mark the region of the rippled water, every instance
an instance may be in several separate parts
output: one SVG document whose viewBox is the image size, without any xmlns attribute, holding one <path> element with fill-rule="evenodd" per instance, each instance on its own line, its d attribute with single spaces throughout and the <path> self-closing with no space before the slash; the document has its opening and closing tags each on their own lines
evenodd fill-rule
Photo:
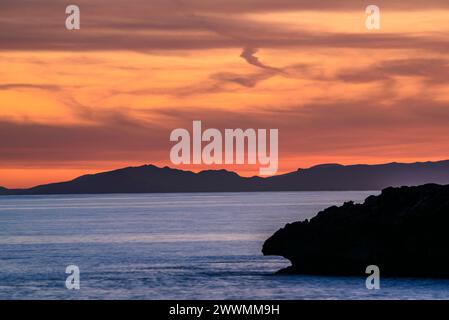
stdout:
<svg viewBox="0 0 449 320">
<path fill-rule="evenodd" d="M 264 240 L 286 223 L 312 217 L 321 209 L 350 200 L 360 201 L 373 192 L 272 192 L 266 193 L 168 194 L 0 197 L 0 299 L 364 299 L 449 299 L 449 280 L 381 279 L 381 290 L 370 291 L 365 288 L 365 278 L 357 277 L 281 276 L 272 273 L 290 264 L 285 259 L 276 257 L 263 257 L 260 251 Z M 81 272 L 81 289 L 77 291 L 65 289 L 65 267 L 72 264 L 77 265 Z"/>
</svg>

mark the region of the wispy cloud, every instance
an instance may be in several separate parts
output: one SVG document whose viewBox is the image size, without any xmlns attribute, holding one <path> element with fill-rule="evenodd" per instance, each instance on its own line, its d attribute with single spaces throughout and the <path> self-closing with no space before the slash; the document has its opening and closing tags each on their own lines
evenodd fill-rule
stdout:
<svg viewBox="0 0 449 320">
<path fill-rule="evenodd" d="M 258 49 L 249 47 L 245 47 L 242 52 L 240 56 L 241 57 L 247 62 L 250 64 L 260 68 L 272 71 L 279 72 L 285 72 L 281 69 L 269 66 L 261 62 L 257 56 L 254 55 L 258 52 Z"/>
<path fill-rule="evenodd" d="M 363 1 L 298 1 L 294 0 L 272 1 L 224 1 L 212 0 L 208 1 L 186 0 L 181 8 L 178 2 L 162 0 L 148 1 L 136 1 L 131 5 L 123 0 L 99 1 L 78 0 L 78 4 L 83 14 L 81 31 L 69 32 L 63 27 L 64 7 L 62 3 L 46 0 L 38 1 L 21 1 L 3 0 L 0 5 L 0 50 L 57 50 L 61 51 L 120 50 L 148 51 L 155 50 L 196 50 L 216 48 L 245 48 L 241 55 L 249 62 L 260 67 L 264 66 L 254 55 L 255 48 L 306 48 L 310 47 L 363 48 L 422 48 L 446 53 L 449 49 L 449 38 L 443 34 L 433 35 L 388 33 L 376 34 L 339 33 L 322 31 L 319 33 L 304 29 L 291 30 L 288 24 L 258 21 L 249 18 L 242 13 L 252 13 L 264 11 L 281 12 L 291 10 L 358 10 L 363 14 Z M 382 10 L 401 9 L 449 9 L 448 1 L 381 1 Z M 228 16 L 226 12 L 234 12 Z"/>
<path fill-rule="evenodd" d="M 388 80 L 395 76 L 403 76 L 416 77 L 423 80 L 429 84 L 439 84 L 449 82 L 449 60 L 438 58 L 412 58 L 407 60 L 401 59 L 392 59 L 378 62 L 365 68 L 352 69 L 348 68 L 340 71 L 334 79 L 349 82 L 362 82 L 383 81 Z"/>
<path fill-rule="evenodd" d="M 0 84 L 0 91 L 5 90 L 27 89 L 36 89 L 41 90 L 58 91 L 62 89 L 59 85 L 41 84 L 18 83 L 7 83 L 5 84 Z"/>
</svg>

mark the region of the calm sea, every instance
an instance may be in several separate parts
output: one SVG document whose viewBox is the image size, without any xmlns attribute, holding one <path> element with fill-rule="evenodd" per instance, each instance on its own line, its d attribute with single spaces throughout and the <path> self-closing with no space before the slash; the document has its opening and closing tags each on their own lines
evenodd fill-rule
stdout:
<svg viewBox="0 0 449 320">
<path fill-rule="evenodd" d="M 288 261 L 280 257 L 265 257 L 260 253 L 263 241 L 286 223 L 312 217 L 321 209 L 350 200 L 361 201 L 372 192 L 272 192 L 266 193 L 223 193 L 115 195 L 38 196 L 0 197 L 0 299 L 380 299 L 449 299 L 449 280 L 381 279 L 381 290 L 372 291 L 365 288 L 365 277 L 274 276 L 275 271 L 289 265 Z M 80 270 L 80 290 L 66 290 L 65 285 L 67 265 L 77 265 Z"/>
</svg>

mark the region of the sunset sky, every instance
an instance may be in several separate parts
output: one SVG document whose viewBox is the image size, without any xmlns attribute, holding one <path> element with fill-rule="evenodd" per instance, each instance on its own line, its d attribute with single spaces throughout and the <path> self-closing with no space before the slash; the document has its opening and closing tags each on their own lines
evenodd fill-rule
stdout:
<svg viewBox="0 0 449 320">
<path fill-rule="evenodd" d="M 0 186 L 20 187 L 71 179 L 79 175 L 133 165 L 152 164 L 175 167 L 170 161 L 170 132 L 177 127 L 191 130 L 192 120 L 200 120 L 206 128 L 279 128 L 279 173 L 323 163 L 363 163 L 406 162 L 449 159 L 449 0 L 372 1 L 238 0 L 75 0 L 71 1 L 45 0 L 28 1 L 0 0 Z M 69 31 L 65 27 L 65 9 L 68 4 L 77 4 L 81 10 L 81 29 Z M 381 10 L 381 30 L 367 30 L 365 26 L 367 4 L 377 4 Z M 246 176 L 258 173 L 258 166 L 234 166 L 225 167 Z M 217 167 L 185 166 L 181 168 L 197 171 Z"/>
</svg>

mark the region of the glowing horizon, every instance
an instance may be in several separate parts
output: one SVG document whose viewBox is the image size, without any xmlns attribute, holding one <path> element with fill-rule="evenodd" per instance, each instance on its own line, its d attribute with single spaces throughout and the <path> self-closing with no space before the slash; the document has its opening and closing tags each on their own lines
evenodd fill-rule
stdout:
<svg viewBox="0 0 449 320">
<path fill-rule="evenodd" d="M 0 7 L 0 57 L 0 187 L 17 188 L 72 179 L 80 175 L 142 164 L 152 164 L 194 171 L 224 168 L 245 176 L 256 175 L 259 166 L 174 166 L 170 161 L 170 132 L 176 128 L 190 128 L 193 120 L 201 120 L 208 128 L 279 128 L 279 174 L 323 163 L 363 164 L 449 160 L 449 30 L 449 3 L 440 0 L 398 2 L 378 1 L 381 12 L 381 30 L 369 31 L 364 26 L 366 5 L 363 1 L 349 0 L 339 5 L 323 1 L 282 0 L 278 1 L 229 0 L 137 1 L 131 5 L 122 0 L 76 1 L 81 9 L 81 31 L 68 31 L 64 28 L 65 4 L 49 0 L 20 4 L 12 0 L 4 0 Z"/>
</svg>

